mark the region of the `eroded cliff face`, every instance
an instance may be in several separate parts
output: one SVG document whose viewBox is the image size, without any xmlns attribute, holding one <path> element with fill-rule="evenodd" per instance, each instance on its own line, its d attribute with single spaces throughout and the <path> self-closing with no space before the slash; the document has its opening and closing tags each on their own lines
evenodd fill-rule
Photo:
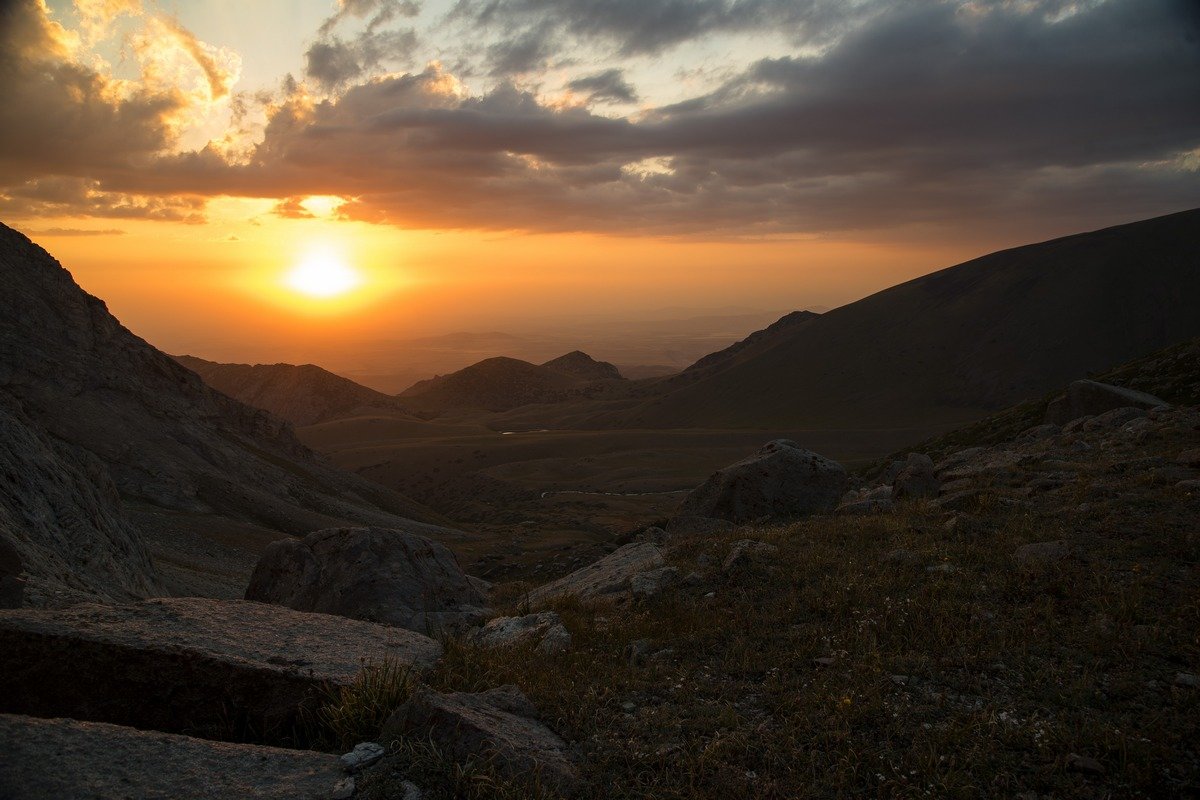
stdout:
<svg viewBox="0 0 1200 800">
<path fill-rule="evenodd" d="M 401 496 L 327 465 L 296 440 L 289 425 L 268 413 L 250 408 L 208 387 L 196 375 L 124 328 L 98 299 L 87 294 L 49 254 L 16 231 L 0 225 L 0 395 L 0 459 L 5 475 L 0 491 L 0 532 L 21 554 L 33 586 L 44 582 L 48 591 L 76 591 L 104 596 L 153 596 L 160 588 L 134 526 L 121 514 L 122 501 L 243 520 L 288 534 L 351 523 L 387 526 L 409 517 L 440 522 L 433 513 Z"/>
</svg>

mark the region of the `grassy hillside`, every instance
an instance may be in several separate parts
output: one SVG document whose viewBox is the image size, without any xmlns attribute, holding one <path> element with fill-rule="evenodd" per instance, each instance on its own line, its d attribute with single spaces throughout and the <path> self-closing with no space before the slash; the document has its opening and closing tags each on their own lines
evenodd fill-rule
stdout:
<svg viewBox="0 0 1200 800">
<path fill-rule="evenodd" d="M 595 424 L 614 427 L 768 427 L 871 424 L 883 427 L 939 421 L 968 421 L 993 410 L 1036 397 L 1083 373 L 1103 369 L 1200 334 L 1195 298 L 1200 296 L 1200 209 L 999 252 L 907 282 L 770 336 L 762 336 L 694 382 L 664 381 L 666 393 L 626 410 L 597 414 Z"/>
</svg>

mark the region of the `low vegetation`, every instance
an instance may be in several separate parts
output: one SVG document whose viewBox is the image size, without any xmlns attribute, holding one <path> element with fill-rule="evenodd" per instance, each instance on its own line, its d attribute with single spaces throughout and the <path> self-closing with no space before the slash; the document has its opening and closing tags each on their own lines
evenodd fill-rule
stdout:
<svg viewBox="0 0 1200 800">
<path fill-rule="evenodd" d="M 574 743 L 587 785 L 581 796 L 600 798 L 691 798 L 831 796 L 994 797 L 1030 792 L 1058 797 L 1172 796 L 1200 785 L 1200 690 L 1174 684 L 1179 672 L 1194 672 L 1200 657 L 1200 616 L 1195 573 L 1200 557 L 1197 497 L 1182 502 L 1167 489 L 1148 485 L 1139 504 L 1095 503 L 1089 512 L 1044 514 L 1017 511 L 987 501 L 948 530 L 943 513 L 918 502 L 891 516 L 816 519 L 788 527 L 738 532 L 779 546 L 778 553 L 737 574 L 720 574 L 707 585 L 685 588 L 646 605 L 610 608 L 567 603 L 556 606 L 575 638 L 571 652 L 549 658 L 521 650 L 482 651 L 452 640 L 430 683 L 441 690 L 477 690 L 513 682 L 536 703 L 545 721 Z M 1018 566 L 1011 555 L 1021 544 L 1054 539 L 1070 540 L 1079 556 L 1043 566 Z M 721 560 L 731 539 L 710 537 L 680 542 L 674 557 L 683 571 Z M 449 798 L 464 783 L 447 761 L 430 773 L 430 759 L 410 757 L 427 779 L 422 788 Z M 512 784 L 490 785 L 466 796 L 514 796 Z M 650 640 L 646 657 L 630 660 L 627 649 L 638 639 Z"/>
</svg>

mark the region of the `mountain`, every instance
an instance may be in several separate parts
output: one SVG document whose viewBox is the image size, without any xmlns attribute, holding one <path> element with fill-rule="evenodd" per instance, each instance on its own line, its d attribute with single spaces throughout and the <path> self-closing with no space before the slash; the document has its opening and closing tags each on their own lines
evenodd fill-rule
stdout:
<svg viewBox="0 0 1200 800">
<path fill-rule="evenodd" d="M 745 338 L 724 349 L 705 356 L 684 370 L 683 374 L 688 378 L 693 379 L 733 360 L 741 353 L 762 342 L 769 342 L 777 339 L 820 316 L 812 311 L 803 310 L 791 312 L 764 329 L 754 332 Z"/>
<path fill-rule="evenodd" d="M 76 591 L 103 596 L 136 596 L 156 593 L 161 586 L 132 517 L 146 507 L 166 510 L 170 520 L 199 520 L 204 527 L 230 529 L 240 525 L 293 534 L 350 523 L 389 526 L 406 523 L 406 518 L 442 523 L 440 516 L 402 496 L 331 466 L 299 443 L 288 424 L 265 411 L 253 409 L 210 388 L 197 375 L 122 327 L 100 300 L 85 293 L 50 255 L 19 233 L 0 224 L 0 422 L 0 461 L 5 468 L 0 488 L 0 536 L 20 554 L 36 595 L 50 603 L 53 595 Z"/>
<path fill-rule="evenodd" d="M 609 362 L 597 361 L 587 354 L 576 350 L 542 364 L 543 367 L 586 380 L 621 380 L 622 376 L 617 368 Z"/>
<path fill-rule="evenodd" d="M 705 374 L 690 383 L 665 378 L 658 394 L 629 409 L 597 415 L 592 424 L 604 427 L 803 427 L 830 425 L 891 427 L 968 420 L 1036 396 L 1091 371 L 1101 370 L 1200 334 L 1200 210 L 1194 210 L 994 253 L 913 280 L 812 318 L 752 337 L 732 355 L 694 365 Z"/>
<path fill-rule="evenodd" d="M 198 374 L 211 387 L 250 406 L 266 410 L 298 427 L 315 424 L 365 411 L 404 411 L 396 398 L 366 387 L 311 364 L 298 365 L 284 364 L 222 364 L 187 355 L 174 356 L 175 360 Z"/>
<path fill-rule="evenodd" d="M 623 379 L 611 364 L 595 361 L 585 354 L 575 351 L 541 365 L 506 357 L 489 358 L 453 373 L 419 382 L 399 396 L 408 405 L 424 410 L 475 409 L 499 412 L 531 404 L 560 403 L 568 400 L 592 396 Z"/>
</svg>

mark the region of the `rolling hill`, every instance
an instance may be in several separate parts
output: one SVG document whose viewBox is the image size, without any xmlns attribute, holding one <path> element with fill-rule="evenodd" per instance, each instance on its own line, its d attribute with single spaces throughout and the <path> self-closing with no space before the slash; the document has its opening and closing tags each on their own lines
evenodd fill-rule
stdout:
<svg viewBox="0 0 1200 800">
<path fill-rule="evenodd" d="M 403 412 L 404 408 L 396 398 L 363 386 L 312 364 L 297 365 L 285 364 L 222 364 L 187 355 L 174 356 L 175 360 L 197 373 L 211 387 L 248 405 L 266 410 L 298 427 L 306 426 L 360 413 L 379 412 Z"/>
<path fill-rule="evenodd" d="M 873 426 L 888 427 L 968 420 L 1039 395 L 1091 371 L 1102 370 L 1200 334 L 1200 210 L 1194 210 L 994 253 L 912 280 L 808 320 L 753 336 L 725 358 L 701 360 L 698 380 L 664 379 L 655 395 L 627 408 L 595 414 L 589 425 L 620 428 Z"/>
<path fill-rule="evenodd" d="M 400 395 L 402 402 L 423 411 L 439 412 L 451 409 L 477 409 L 495 412 L 501 412 L 532 404 L 558 403 L 593 396 L 609 387 L 623 385 L 624 381 L 613 365 L 596 361 L 583 353 L 575 351 L 541 365 L 506 357 L 489 358 L 453 373 L 419 382 Z"/>
</svg>

